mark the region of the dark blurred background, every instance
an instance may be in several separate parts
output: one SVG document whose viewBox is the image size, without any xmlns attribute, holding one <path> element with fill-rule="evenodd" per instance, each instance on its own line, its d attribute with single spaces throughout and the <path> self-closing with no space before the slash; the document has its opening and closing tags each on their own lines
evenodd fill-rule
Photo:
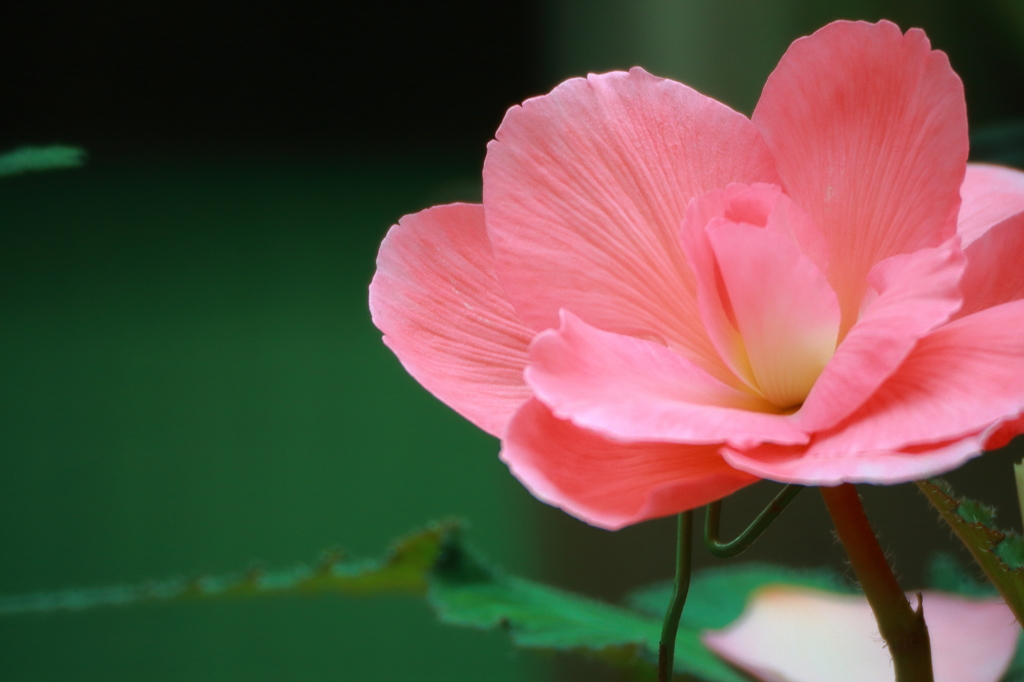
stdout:
<svg viewBox="0 0 1024 682">
<path fill-rule="evenodd" d="M 0 594 L 241 569 L 256 561 L 281 567 L 339 544 L 355 555 L 378 555 L 393 537 L 451 513 L 470 519 L 473 542 L 511 570 L 614 601 L 631 587 L 672 575 L 672 520 L 654 521 L 615 534 L 593 529 L 531 499 L 496 459 L 497 444 L 419 389 L 383 346 L 367 314 L 365 297 L 378 241 L 399 216 L 439 202 L 479 199 L 483 149 L 508 107 L 573 75 L 637 65 L 681 80 L 749 114 L 765 78 L 790 42 L 835 18 L 892 19 L 903 27 L 922 26 L 963 77 L 981 158 L 1002 158 L 1024 118 L 1024 8 L 1014 0 L 955 1 L 574 0 L 333 3 L 235 2 L 61 3 L 44 0 L 0 8 L 0 149 L 55 142 L 84 146 L 91 158 L 83 169 L 0 179 Z M 0 620 L 0 680 L 436 680 L 615 679 L 595 664 L 515 651 L 502 636 L 445 628 L 415 599 L 344 600 L 327 598 L 139 608 Z M 865 490 L 868 509 L 908 586 L 921 585 L 928 554 L 939 547 L 964 556 L 912 486 Z M 818 496 L 805 492 L 748 557 L 846 570 Z M 962 491 L 1000 506 L 1004 525 L 1020 527 L 1009 464 L 1019 452 L 988 454 L 950 477 Z M 774 490 L 763 483 L 726 502 L 724 533 L 738 531 Z M 698 549 L 698 566 L 715 563 Z"/>
<path fill-rule="evenodd" d="M 73 3 L 47 0 L 5 8 L 0 15 L 0 58 L 5 66 L 2 81 L 5 105 L 0 116 L 0 139 L 17 144 L 27 140 L 72 139 L 99 154 L 263 154 L 274 152 L 336 156 L 340 152 L 406 153 L 428 149 L 460 154 L 478 153 L 509 105 L 543 89 L 541 36 L 544 29 L 540 2 L 486 3 L 466 0 L 425 3 L 391 0 L 363 3 L 169 1 Z"/>
</svg>

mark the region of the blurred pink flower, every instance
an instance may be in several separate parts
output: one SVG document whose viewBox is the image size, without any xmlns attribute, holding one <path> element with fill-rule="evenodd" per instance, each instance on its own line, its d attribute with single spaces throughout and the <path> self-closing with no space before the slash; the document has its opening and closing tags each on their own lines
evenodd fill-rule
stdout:
<svg viewBox="0 0 1024 682">
<path fill-rule="evenodd" d="M 874 616 L 864 596 L 843 595 L 790 586 L 771 586 L 754 593 L 741 617 L 724 629 L 705 633 L 704 643 L 723 658 L 765 682 L 893 682 L 894 674 L 891 657 L 879 633 Z M 974 599 L 943 593 L 925 591 L 923 595 L 923 608 L 927 619 L 932 651 L 935 682 L 998 682 L 1004 675 L 1014 655 L 1020 631 L 1012 612 L 1000 599 Z"/>
<path fill-rule="evenodd" d="M 1024 394 L 1024 172 L 967 164 L 967 122 L 961 81 L 920 29 L 903 33 L 892 23 L 837 22 L 793 43 L 771 75 L 751 120 L 679 83 L 654 77 L 641 69 L 572 79 L 509 110 L 488 149 L 483 171 L 483 205 L 442 205 L 402 218 L 383 241 L 369 297 L 373 320 L 406 369 L 438 398 L 502 441 L 501 458 L 535 495 L 598 527 L 613 528 L 703 505 L 761 478 L 805 484 L 897 483 L 944 472 L 975 456 L 1003 423 L 1002 441 L 1018 432 Z"/>
</svg>

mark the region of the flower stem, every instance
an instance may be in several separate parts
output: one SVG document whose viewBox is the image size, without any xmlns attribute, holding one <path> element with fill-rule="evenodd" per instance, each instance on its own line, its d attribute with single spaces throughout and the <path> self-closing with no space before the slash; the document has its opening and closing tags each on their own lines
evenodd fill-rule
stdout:
<svg viewBox="0 0 1024 682">
<path fill-rule="evenodd" d="M 693 511 L 686 511 L 678 515 L 676 570 L 671 600 L 664 619 L 659 649 L 658 672 L 658 682 L 670 682 L 672 678 L 677 629 L 689 588 L 691 568 Z"/>
<path fill-rule="evenodd" d="M 874 613 L 882 637 L 887 644 L 892 657 L 897 682 L 934 682 L 929 635 L 924 617 L 920 592 L 917 596 L 917 609 L 912 607 L 900 586 L 870 525 L 856 488 L 849 483 L 834 487 L 821 487 L 820 490 L 836 529 L 837 534 L 847 553 L 852 567 Z"/>
<path fill-rule="evenodd" d="M 722 501 L 720 500 L 707 505 L 705 521 L 705 545 L 712 555 L 721 558 L 731 558 L 741 553 L 750 547 L 753 543 L 782 512 L 804 487 L 799 485 L 789 484 L 784 487 L 771 502 L 737 538 L 725 543 L 719 541 L 719 530 Z"/>
</svg>

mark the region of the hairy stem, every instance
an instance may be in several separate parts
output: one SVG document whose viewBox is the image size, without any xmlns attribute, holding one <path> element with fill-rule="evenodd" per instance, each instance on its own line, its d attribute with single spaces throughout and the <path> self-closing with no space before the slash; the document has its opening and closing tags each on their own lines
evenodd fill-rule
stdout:
<svg viewBox="0 0 1024 682">
<path fill-rule="evenodd" d="M 901 588 L 869 523 L 856 488 L 849 483 L 834 487 L 824 487 L 820 489 L 840 540 L 848 555 L 852 567 L 874 613 L 882 637 L 887 644 L 893 660 L 897 682 L 934 682 L 929 635 L 925 622 L 920 593 L 917 597 L 917 609 L 913 608 Z"/>
<path fill-rule="evenodd" d="M 679 622 L 687 596 L 690 581 L 691 569 L 693 512 L 687 511 L 680 514 L 678 519 L 676 570 L 672 597 L 664 619 L 659 649 L 658 682 L 670 682 L 672 678 L 676 636 Z"/>
</svg>

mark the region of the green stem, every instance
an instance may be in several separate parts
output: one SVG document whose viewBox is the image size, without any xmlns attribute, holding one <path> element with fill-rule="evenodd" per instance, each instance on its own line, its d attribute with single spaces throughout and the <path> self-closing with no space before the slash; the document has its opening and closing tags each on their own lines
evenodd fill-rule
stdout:
<svg viewBox="0 0 1024 682">
<path fill-rule="evenodd" d="M 658 674 L 658 682 L 670 682 L 672 677 L 677 629 L 689 588 L 691 569 L 693 511 L 686 511 L 678 515 L 677 547 L 676 568 L 672 597 L 664 619 L 659 649 Z"/>
<path fill-rule="evenodd" d="M 799 485 L 789 484 L 784 487 L 771 502 L 738 537 L 727 543 L 719 542 L 719 530 L 722 501 L 720 500 L 707 505 L 705 519 L 705 545 L 711 554 L 720 558 L 731 558 L 746 550 L 782 512 L 804 487 Z"/>
<path fill-rule="evenodd" d="M 929 635 L 923 612 L 920 592 L 917 596 L 917 609 L 912 607 L 897 580 L 867 518 L 857 490 L 851 483 L 834 487 L 821 487 L 821 492 L 836 529 L 837 534 L 847 553 L 852 567 L 874 613 L 882 637 L 886 642 L 893 661 L 897 682 L 934 682 Z"/>
</svg>

